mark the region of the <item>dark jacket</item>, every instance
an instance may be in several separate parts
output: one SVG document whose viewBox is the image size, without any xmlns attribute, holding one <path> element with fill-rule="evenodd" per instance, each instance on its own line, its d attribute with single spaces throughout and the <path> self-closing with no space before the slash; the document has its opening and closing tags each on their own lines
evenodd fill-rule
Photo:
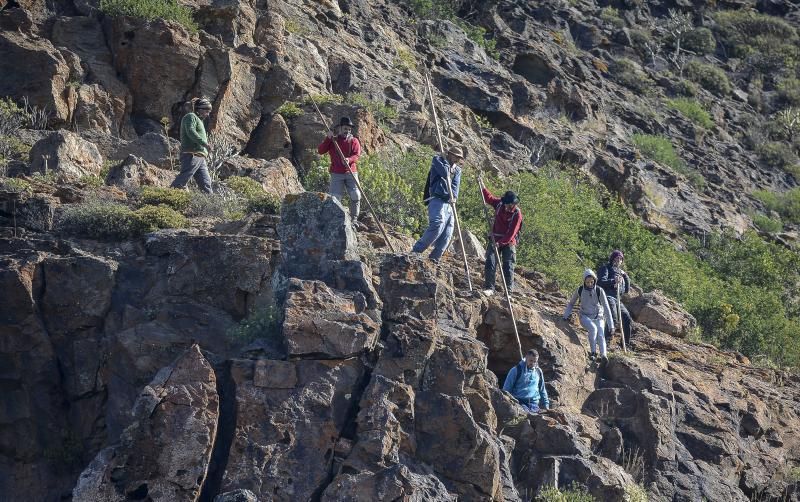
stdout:
<svg viewBox="0 0 800 502">
<path fill-rule="evenodd" d="M 619 274 L 623 277 L 623 283 L 622 290 L 623 294 L 628 293 L 630 288 L 630 281 L 627 274 L 622 273 L 620 269 L 615 267 L 610 262 L 598 269 L 598 285 L 605 291 L 607 296 L 617 298 L 617 292 L 615 280 Z"/>
<path fill-rule="evenodd" d="M 458 198 L 461 176 L 461 168 L 456 164 L 451 166 L 445 158 L 437 155 L 433 157 L 429 175 L 429 190 L 430 196 L 438 198 L 450 203 L 450 199 L 447 187 L 447 174 L 449 169 L 451 178 L 451 188 L 454 199 Z"/>
</svg>

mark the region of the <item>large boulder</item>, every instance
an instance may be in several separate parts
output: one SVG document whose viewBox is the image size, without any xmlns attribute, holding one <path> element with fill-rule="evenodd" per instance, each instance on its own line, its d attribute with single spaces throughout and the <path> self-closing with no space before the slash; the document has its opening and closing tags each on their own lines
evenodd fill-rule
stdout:
<svg viewBox="0 0 800 502">
<path fill-rule="evenodd" d="M 196 71 L 201 61 L 203 52 L 197 35 L 191 33 L 179 24 L 162 20 L 146 21 L 129 17 L 116 17 L 108 22 L 108 44 L 114 57 L 114 66 L 126 83 L 133 98 L 132 113 L 156 122 L 160 121 L 162 117 L 170 117 L 173 107 L 183 102 L 187 92 L 193 87 L 196 77 Z"/>
<path fill-rule="evenodd" d="M 176 176 L 176 172 L 164 170 L 154 166 L 135 156 L 129 155 L 123 162 L 114 166 L 110 169 L 105 181 L 107 185 L 116 186 L 126 191 L 131 191 L 143 186 L 147 186 L 168 187 Z"/>
<path fill-rule="evenodd" d="M 193 345 L 172 366 L 162 369 L 142 392 L 134 407 L 134 422 L 125 431 L 119 444 L 102 451 L 81 475 L 73 492 L 73 500 L 80 502 L 107 502 L 129 500 L 133 498 L 159 500 L 197 500 L 206 477 L 216 436 L 219 417 L 219 397 L 217 393 L 215 373 L 197 345 Z"/>
<path fill-rule="evenodd" d="M 257 362 L 250 360 L 233 360 L 232 376 L 235 383 L 237 416 L 233 440 L 222 481 L 221 490 L 247 489 L 260 500 L 287 501 L 312 499 L 317 491 L 327 484 L 331 460 L 336 445 L 350 419 L 349 414 L 358 401 L 354 389 L 363 376 L 364 368 L 356 358 L 343 361 L 319 361 L 305 360 L 284 363 L 294 367 L 295 384 L 288 388 L 288 380 L 271 383 L 258 377 Z"/>
<path fill-rule="evenodd" d="M 281 253 L 287 277 L 296 277 L 302 279 L 316 279 L 331 275 L 331 268 L 343 260 L 356 260 L 358 256 L 356 237 L 351 225 L 349 214 L 336 199 L 325 193 L 308 192 L 295 195 L 290 195 L 285 198 L 281 213 L 281 221 L 278 230 L 281 241 Z"/>
<path fill-rule="evenodd" d="M 273 114 L 267 118 L 263 119 L 260 125 L 256 128 L 251 137 L 246 151 L 251 155 L 255 157 L 269 160 L 280 157 L 284 157 L 290 159 L 292 155 L 292 143 L 288 127 L 282 115 L 278 114 Z"/>
<path fill-rule="evenodd" d="M 113 161 L 122 162 L 132 155 L 160 169 L 169 170 L 179 170 L 180 145 L 178 141 L 161 133 L 148 132 L 131 140 L 127 140 L 95 131 L 84 131 L 80 134 L 85 139 L 96 145 L 103 157 Z"/>
<path fill-rule="evenodd" d="M 339 292 L 332 290 L 320 281 L 302 281 L 293 278 L 290 283 L 285 304 L 283 334 L 286 340 L 290 357 L 344 358 L 353 357 L 373 348 L 380 334 L 380 325 L 370 318 L 365 311 L 367 304 L 363 294 Z"/>
<path fill-rule="evenodd" d="M 49 41 L 21 31 L 3 29 L 0 33 L 0 54 L 4 54 L 0 61 L 0 73 L 3 77 L 0 81 L 0 96 L 8 96 L 19 102 L 24 96 L 29 99 L 31 104 L 46 109 L 50 114 L 52 122 L 57 125 L 69 123 L 76 100 L 74 92 L 68 84 L 74 79 L 80 76 L 81 71 L 74 55 L 64 54 Z"/>
<path fill-rule="evenodd" d="M 641 295 L 630 300 L 626 305 L 636 321 L 652 329 L 679 337 L 684 337 L 697 327 L 697 320 L 676 302 L 668 298 L 659 289 Z"/>
<path fill-rule="evenodd" d="M 103 158 L 96 146 L 76 134 L 66 130 L 59 130 L 38 141 L 32 148 L 29 155 L 30 163 L 30 173 L 53 173 L 68 180 L 77 180 L 83 176 L 90 175 L 99 175 L 103 168 Z"/>
<path fill-rule="evenodd" d="M 267 193 L 281 200 L 288 194 L 297 194 L 303 192 L 304 188 L 301 184 L 296 170 L 289 160 L 281 157 L 270 161 L 240 156 L 234 156 L 224 162 L 220 168 L 220 177 L 224 179 L 232 175 L 250 177 L 260 182 Z"/>
</svg>

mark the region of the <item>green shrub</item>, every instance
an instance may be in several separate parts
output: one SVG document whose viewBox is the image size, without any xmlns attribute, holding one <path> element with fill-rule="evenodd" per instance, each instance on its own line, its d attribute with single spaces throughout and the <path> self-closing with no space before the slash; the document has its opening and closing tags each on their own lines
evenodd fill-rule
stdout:
<svg viewBox="0 0 800 502">
<path fill-rule="evenodd" d="M 800 224 L 800 188 L 796 188 L 781 194 L 777 194 L 772 192 L 760 190 L 753 192 L 753 196 L 762 202 L 768 210 L 777 212 L 782 217 L 788 221 L 795 224 Z"/>
<path fill-rule="evenodd" d="M 620 58 L 613 61 L 610 67 L 610 71 L 612 79 L 619 84 L 624 86 L 640 94 L 649 94 L 653 86 L 653 82 L 648 75 L 638 68 L 636 64 L 630 60 L 625 58 Z"/>
<path fill-rule="evenodd" d="M 800 49 L 797 45 L 798 36 L 796 30 L 787 22 L 777 17 L 744 10 L 727 10 L 718 12 L 713 15 L 716 24 L 715 29 L 720 36 L 720 40 L 727 49 L 729 56 L 752 59 L 751 63 L 765 75 L 769 75 L 770 72 L 795 67 L 800 57 Z"/>
<path fill-rule="evenodd" d="M 59 226 L 61 230 L 67 233 L 93 238 L 104 239 L 122 239 L 136 236 L 141 233 L 140 221 L 133 212 L 127 206 L 115 203 L 98 201 L 72 205 L 67 207 L 60 221 Z"/>
<path fill-rule="evenodd" d="M 704 88 L 709 91 L 722 96 L 732 93 L 733 87 L 724 71 L 712 65 L 703 63 L 692 59 L 684 68 L 685 75 L 690 80 L 697 83 Z"/>
<path fill-rule="evenodd" d="M 290 119 L 298 117 L 304 114 L 304 110 L 297 105 L 299 104 L 289 101 L 287 101 L 278 108 L 275 113 L 281 115 L 285 119 Z"/>
<path fill-rule="evenodd" d="M 691 30 L 685 34 L 682 40 L 682 48 L 699 55 L 703 55 L 714 52 L 716 48 L 716 41 L 713 34 L 710 29 L 703 27 L 699 27 Z"/>
<path fill-rule="evenodd" d="M 141 189 L 140 200 L 141 204 L 154 206 L 165 205 L 179 211 L 188 207 L 191 199 L 191 193 L 183 189 L 171 188 L 163 188 L 150 186 L 146 186 Z"/>
<path fill-rule="evenodd" d="M 772 141 L 760 144 L 756 148 L 756 152 L 760 158 L 767 166 L 777 168 L 791 172 L 798 162 L 798 159 L 792 148 L 786 142 Z"/>
<path fill-rule="evenodd" d="M 281 200 L 277 197 L 269 194 L 266 194 L 250 199 L 247 202 L 246 208 L 248 212 L 256 212 L 268 214 L 279 214 L 281 207 Z"/>
<path fill-rule="evenodd" d="M 679 96 L 694 97 L 698 94 L 698 89 L 696 84 L 692 82 L 685 79 L 680 79 L 672 84 L 672 92 Z"/>
<path fill-rule="evenodd" d="M 778 81 L 776 87 L 779 103 L 783 107 L 795 107 L 800 106 L 800 79 L 793 77 L 788 77 Z"/>
<path fill-rule="evenodd" d="M 106 179 L 96 175 L 85 175 L 80 177 L 79 182 L 80 183 L 90 188 L 98 188 L 104 185 L 104 179 Z"/>
<path fill-rule="evenodd" d="M 709 129 L 713 127 L 714 123 L 710 115 L 703 107 L 700 103 L 693 99 L 685 98 L 676 98 L 667 100 L 667 104 L 669 107 L 678 111 L 687 118 L 696 124 L 704 128 Z"/>
<path fill-rule="evenodd" d="M 624 498 L 625 502 L 648 502 L 649 497 L 645 488 L 638 484 L 629 484 L 625 486 L 625 496 Z"/>
<path fill-rule="evenodd" d="M 271 304 L 270 306 L 259 309 L 234 327 L 229 329 L 226 333 L 227 337 L 236 343 L 241 343 L 245 344 L 261 338 L 274 339 L 280 337 L 281 314 L 278 308 Z"/>
<path fill-rule="evenodd" d="M 396 119 L 398 115 L 397 110 L 390 106 L 377 102 L 371 100 L 362 94 L 358 93 L 352 93 L 347 95 L 346 100 L 350 104 L 359 106 L 368 110 L 372 113 L 380 124 L 384 124 L 388 121 Z"/>
<path fill-rule="evenodd" d="M 252 178 L 240 176 L 231 176 L 225 180 L 225 184 L 238 195 L 244 198 L 248 199 L 260 196 L 265 193 L 262 184 Z"/>
<path fill-rule="evenodd" d="M 618 29 L 623 28 L 625 24 L 624 20 L 619 16 L 619 11 L 616 7 L 608 6 L 601 9 L 600 15 L 600 19 Z"/>
<path fill-rule="evenodd" d="M 187 226 L 187 219 L 180 213 L 168 206 L 164 205 L 153 206 L 151 205 L 146 205 L 134 211 L 134 217 L 138 220 L 140 232 L 152 232 L 159 229 L 172 228 L 183 228 Z"/>
<path fill-rule="evenodd" d="M 207 194 L 203 192 L 191 192 L 191 200 L 187 208 L 183 211 L 187 216 L 207 218 L 218 218 L 228 220 L 236 220 L 240 219 L 244 216 L 246 209 L 246 201 L 234 193 L 223 191 L 213 194 Z"/>
<path fill-rule="evenodd" d="M 569 488 L 563 489 L 559 489 L 551 486 L 543 490 L 536 496 L 535 501 L 538 502 L 595 502 L 596 499 L 583 487 L 574 483 Z"/>
<path fill-rule="evenodd" d="M 29 194 L 33 192 L 32 185 L 28 181 L 16 178 L 2 178 L 0 181 L 0 187 L 5 190 L 21 193 L 24 192 Z"/>
<path fill-rule="evenodd" d="M 100 0 L 99 7 L 100 11 L 110 16 L 128 16 L 150 20 L 161 19 L 175 21 L 179 23 L 192 32 L 198 31 L 198 24 L 194 21 L 191 8 L 180 5 L 177 0 Z"/>
<path fill-rule="evenodd" d="M 499 60 L 500 54 L 496 47 L 497 40 L 490 37 L 484 27 L 471 24 L 465 21 L 458 19 L 455 23 L 464 30 L 468 38 L 484 49 L 487 54 L 494 59 Z"/>
<path fill-rule="evenodd" d="M 668 166 L 676 170 L 681 170 L 685 169 L 685 163 L 678 155 L 669 139 L 663 136 L 640 134 L 633 134 L 632 139 L 633 143 L 641 152 L 645 157 Z"/>
<path fill-rule="evenodd" d="M 769 217 L 762 214 L 753 215 L 753 222 L 759 230 L 773 234 L 777 233 L 783 230 L 783 222 Z"/>
</svg>

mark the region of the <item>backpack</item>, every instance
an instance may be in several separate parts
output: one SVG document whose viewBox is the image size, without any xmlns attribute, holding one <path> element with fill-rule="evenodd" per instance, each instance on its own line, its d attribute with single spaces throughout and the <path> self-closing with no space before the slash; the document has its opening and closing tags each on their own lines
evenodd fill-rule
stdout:
<svg viewBox="0 0 800 502">
<path fill-rule="evenodd" d="M 525 361 L 521 361 L 517 366 L 517 370 L 512 388 L 513 390 L 517 384 L 521 374 L 524 369 Z M 544 380 L 543 373 L 541 367 L 537 366 L 540 376 L 540 381 L 543 382 Z"/>
<path fill-rule="evenodd" d="M 430 199 L 430 182 L 431 172 L 429 169 L 428 176 L 426 177 L 426 181 L 423 194 L 423 203 L 425 206 L 429 205 Z"/>
</svg>

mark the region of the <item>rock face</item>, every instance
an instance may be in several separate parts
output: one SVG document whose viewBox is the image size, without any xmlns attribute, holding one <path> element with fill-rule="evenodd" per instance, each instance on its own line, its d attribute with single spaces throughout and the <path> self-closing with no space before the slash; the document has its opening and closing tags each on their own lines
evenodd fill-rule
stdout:
<svg viewBox="0 0 800 502">
<path fill-rule="evenodd" d="M 174 179 L 177 174 L 173 171 L 169 171 L 158 168 L 133 155 L 129 155 L 123 162 L 115 166 L 110 169 L 106 178 L 106 184 L 119 187 L 124 190 L 129 191 L 145 186 L 149 186 L 168 187 Z"/>
<path fill-rule="evenodd" d="M 171 366 L 160 371 L 151 384 L 144 388 L 134 407 L 134 422 L 123 432 L 120 445 L 102 451 L 81 475 L 73 494 L 73 500 L 105 502 L 134 498 L 158 500 L 196 500 L 205 479 L 216 434 L 219 415 L 219 399 L 214 372 L 197 345 L 194 345 Z"/>
<path fill-rule="evenodd" d="M 304 191 L 295 168 L 286 158 L 280 158 L 268 161 L 237 156 L 225 161 L 220 168 L 220 177 L 225 178 L 232 176 L 244 176 L 252 178 L 260 182 L 267 193 L 281 200 L 287 195 L 298 194 Z"/>
<path fill-rule="evenodd" d="M 635 320 L 655 330 L 679 337 L 684 337 L 692 331 L 697 325 L 696 320 L 678 304 L 657 290 L 635 298 L 626 304 Z"/>
<path fill-rule="evenodd" d="M 51 134 L 33 145 L 29 155 L 31 164 L 30 168 L 31 172 L 45 173 L 46 170 L 68 180 L 77 180 L 86 175 L 99 175 L 103 166 L 103 158 L 95 145 L 83 139 L 79 136 L 66 130 L 61 130 Z"/>
</svg>

